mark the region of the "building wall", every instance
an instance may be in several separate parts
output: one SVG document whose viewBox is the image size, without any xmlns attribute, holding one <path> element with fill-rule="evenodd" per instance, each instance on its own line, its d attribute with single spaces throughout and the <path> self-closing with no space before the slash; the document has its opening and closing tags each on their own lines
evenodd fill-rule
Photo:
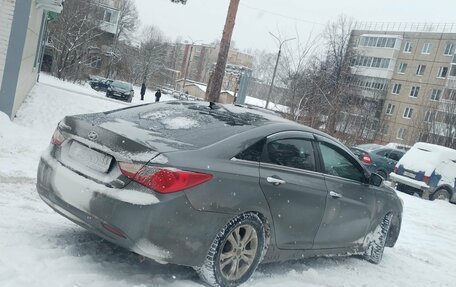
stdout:
<svg viewBox="0 0 456 287">
<path fill-rule="evenodd" d="M 438 72 L 441 67 L 448 67 L 448 74 L 451 67 L 451 56 L 444 56 L 444 50 L 447 42 L 452 42 L 456 44 L 456 34 L 426 33 L 405 33 L 403 46 L 397 60 L 396 67 L 389 88 L 385 104 L 391 103 L 397 105 L 394 114 L 390 116 L 384 115 L 389 126 L 389 130 L 386 136 L 387 141 L 401 141 L 408 144 L 412 144 L 418 140 L 422 131 L 427 129 L 424 120 L 424 115 L 427 110 L 434 110 L 437 106 L 435 102 L 431 100 L 431 94 L 433 89 L 440 90 L 442 98 L 446 87 L 446 79 L 448 75 L 444 78 L 438 78 Z M 432 43 L 432 51 L 428 54 L 422 54 L 423 46 L 427 43 Z M 404 118 L 404 112 L 407 107 L 413 108 L 413 114 L 411 119 Z M 392 94 L 392 89 L 395 84 L 401 84 L 401 90 L 399 95 Z M 410 97 L 412 87 L 420 87 L 418 97 Z M 408 42 L 412 42 L 412 52 L 408 53 L 404 52 L 404 45 Z M 425 65 L 426 69 L 423 75 L 417 75 L 417 69 L 419 65 Z M 407 68 L 406 72 L 402 74 L 398 72 L 399 67 L 403 63 L 407 63 Z M 401 128 L 407 130 L 406 134 L 402 139 L 398 138 L 398 132 Z"/>
<path fill-rule="evenodd" d="M 16 91 L 16 95 L 13 108 L 13 115 L 15 114 L 24 100 L 35 84 L 39 70 L 38 60 L 38 42 L 40 37 L 41 27 L 43 16 L 43 9 L 37 9 L 36 6 L 35 1 L 31 1 L 31 8 L 24 48 L 20 65 L 21 66 L 17 83 Z"/>
<path fill-rule="evenodd" d="M 9 39 L 14 12 L 15 4 L 16 0 L 0 0 L 0 88 L 2 84 L 3 74 L 6 58 L 7 51 L 9 42 Z"/>
<path fill-rule="evenodd" d="M 199 45 L 195 44 L 190 57 L 191 44 L 177 44 L 173 47 L 168 48 L 173 50 L 167 53 L 169 57 L 176 57 L 176 59 L 169 59 L 168 61 L 170 66 L 174 66 L 180 70 L 182 76 L 184 76 L 189 61 L 190 59 L 190 63 L 187 74 L 187 79 L 198 82 L 208 83 L 210 74 L 218 58 L 219 46 Z M 253 67 L 254 57 L 251 55 L 234 50 L 230 50 L 227 60 L 227 65 L 243 66 L 250 69 Z M 224 89 L 228 87 L 234 92 L 235 85 L 231 84 L 232 80 L 226 79 L 227 84 L 223 87 Z M 175 64 L 173 60 L 177 62 Z"/>
<path fill-rule="evenodd" d="M 438 109 L 439 103 L 431 100 L 431 94 L 434 89 L 441 90 L 441 98 L 445 92 L 450 72 L 452 56 L 443 54 L 447 43 L 454 43 L 456 46 L 456 33 L 405 32 L 373 31 L 363 31 L 355 30 L 352 35 L 354 43 L 356 38 L 362 35 L 397 35 L 402 40 L 399 49 L 389 55 L 383 48 L 366 48 L 362 49 L 363 53 L 368 56 L 389 58 L 393 59 L 394 67 L 389 76 L 389 81 L 385 100 L 381 116 L 381 121 L 383 125 L 387 127 L 383 134 L 379 134 L 377 140 L 385 143 L 390 142 L 401 142 L 407 144 L 414 144 L 420 137 L 420 133 L 428 129 L 424 120 L 425 112 Z M 447 76 L 443 78 L 438 78 L 438 72 L 441 67 L 447 67 L 448 71 Z M 413 108 L 413 113 L 411 119 L 405 118 L 404 115 L 405 108 Z M 419 87 L 419 92 L 417 97 L 410 97 L 412 87 Z M 423 53 L 423 46 L 429 42 L 432 46 L 430 53 Z M 426 65 L 423 75 L 417 75 L 417 69 L 419 65 Z M 386 114 L 387 108 L 389 104 L 396 106 L 392 115 Z M 406 134 L 402 139 L 397 137 L 399 129 L 406 129 Z M 402 85 L 399 94 L 393 93 L 393 87 L 396 85 Z M 412 52 L 403 51 L 408 42 L 412 44 Z M 407 64 L 407 70 L 403 73 L 399 72 L 399 68 L 402 64 Z"/>
</svg>

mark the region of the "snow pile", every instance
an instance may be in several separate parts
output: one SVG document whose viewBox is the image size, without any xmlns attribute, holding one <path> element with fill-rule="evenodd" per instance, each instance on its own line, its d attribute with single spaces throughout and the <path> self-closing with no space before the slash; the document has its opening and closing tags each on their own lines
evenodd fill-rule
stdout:
<svg viewBox="0 0 456 287">
<path fill-rule="evenodd" d="M 130 103 L 126 103 L 118 100 L 112 99 L 106 99 L 106 92 L 100 92 L 93 90 L 90 86 L 88 82 L 81 84 L 74 83 L 66 81 L 63 81 L 44 73 L 40 73 L 40 83 L 50 86 L 65 90 L 69 92 L 76 93 L 97 98 L 103 98 L 109 101 L 116 102 L 125 105 L 131 105 Z M 155 91 L 148 89 L 146 91 L 145 98 L 144 102 L 140 100 L 140 94 L 141 86 L 133 86 L 134 90 L 134 96 L 131 104 L 148 103 L 155 101 Z M 162 94 L 160 101 L 166 101 L 175 100 L 172 96 L 168 95 Z"/>
<path fill-rule="evenodd" d="M 31 167 L 31 161 L 38 161 L 39 155 L 43 148 L 41 148 L 49 143 L 51 134 L 50 134 L 45 137 L 37 130 L 26 128 L 10 121 L 8 116 L 5 114 L 0 112 L 0 179 L 11 176 L 22 177 L 34 177 L 36 174 L 36 167 Z"/>
<path fill-rule="evenodd" d="M 199 125 L 198 121 L 195 120 L 190 118 L 184 117 L 178 117 L 174 118 L 166 118 L 168 119 L 162 121 L 162 124 L 168 129 L 190 129 L 196 127 L 200 126 Z"/>
<path fill-rule="evenodd" d="M 121 104 L 44 85 L 38 84 L 22 107 L 15 122 L 11 122 L 4 114 L 0 114 L 0 232 L 2 236 L 0 240 L 0 287 L 26 286 L 31 287 L 83 287 L 171 286 L 201 286 L 192 268 L 170 265 L 161 265 L 109 243 L 86 231 L 50 209 L 37 195 L 34 179 L 40 153 L 48 146 L 53 130 L 61 118 L 66 114 L 85 113 L 121 107 Z M 445 202 L 425 200 L 399 193 L 404 202 L 403 222 L 398 242 L 394 248 L 386 248 L 381 264 L 374 265 L 354 257 L 337 257 L 309 259 L 284 263 L 267 264 L 260 266 L 251 279 L 242 286 L 330 287 L 349 286 L 367 286 L 372 287 L 395 286 L 407 287 L 426 286 L 455 286 L 456 278 L 453 265 L 456 260 L 455 238 L 456 230 L 456 206 Z M 168 256 L 167 251 L 153 249 L 155 255 Z M 140 242 L 141 246 L 151 247 L 148 242 Z M 186 119 L 182 125 L 189 125 Z M 124 195 L 114 194 L 122 199 Z M 159 163 L 167 159 L 157 159 Z"/>
</svg>

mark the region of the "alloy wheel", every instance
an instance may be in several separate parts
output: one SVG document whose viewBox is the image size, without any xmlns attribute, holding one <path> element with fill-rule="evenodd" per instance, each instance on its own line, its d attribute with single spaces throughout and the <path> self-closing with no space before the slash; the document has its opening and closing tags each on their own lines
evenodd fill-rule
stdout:
<svg viewBox="0 0 456 287">
<path fill-rule="evenodd" d="M 256 230 L 251 225 L 242 225 L 234 229 L 228 237 L 220 255 L 219 264 L 222 275 L 227 279 L 231 281 L 237 280 L 243 276 L 247 272 L 254 261 L 255 260 L 258 247 L 258 235 Z"/>
</svg>

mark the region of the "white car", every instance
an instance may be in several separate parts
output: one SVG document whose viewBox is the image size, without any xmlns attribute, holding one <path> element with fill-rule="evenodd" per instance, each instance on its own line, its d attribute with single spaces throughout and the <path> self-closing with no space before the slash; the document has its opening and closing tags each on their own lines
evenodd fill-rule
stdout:
<svg viewBox="0 0 456 287">
<path fill-rule="evenodd" d="M 390 176 L 393 184 L 397 184 L 396 188 L 400 191 L 412 194 L 417 193 L 424 198 L 428 198 L 432 200 L 437 199 L 447 200 L 456 203 L 456 150 L 437 145 L 418 142 L 399 160 Z"/>
</svg>

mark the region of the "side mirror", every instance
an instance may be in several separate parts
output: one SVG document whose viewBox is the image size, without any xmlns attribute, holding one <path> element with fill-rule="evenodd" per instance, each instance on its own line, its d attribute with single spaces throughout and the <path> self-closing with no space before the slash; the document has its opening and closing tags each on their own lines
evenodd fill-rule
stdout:
<svg viewBox="0 0 456 287">
<path fill-rule="evenodd" d="M 379 187 L 377 186 L 381 186 L 382 183 L 384 179 L 379 175 L 375 173 L 371 173 L 370 177 L 369 178 L 369 184 Z"/>
</svg>

